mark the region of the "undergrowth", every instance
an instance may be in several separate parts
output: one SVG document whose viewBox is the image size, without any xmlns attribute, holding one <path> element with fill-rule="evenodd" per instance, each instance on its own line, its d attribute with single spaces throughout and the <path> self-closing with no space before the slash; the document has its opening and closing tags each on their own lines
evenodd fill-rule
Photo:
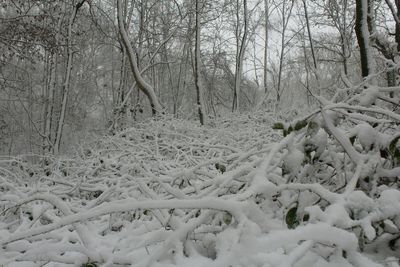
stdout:
<svg viewBox="0 0 400 267">
<path fill-rule="evenodd" d="M 38 165 L 29 164 L 26 157 L 0 158 L 0 265 L 12 265 L 19 262 L 43 265 L 58 263 L 82 266 L 190 266 L 397 266 L 400 249 L 400 193 L 398 189 L 400 172 L 400 116 L 397 107 L 383 100 L 387 93 L 398 92 L 399 88 L 374 87 L 369 91 L 363 91 L 364 83 L 341 90 L 330 100 L 319 98 L 320 108 L 310 114 L 289 122 L 278 121 L 268 112 L 238 114 L 212 120 L 208 126 L 201 126 L 194 122 L 165 117 L 137 124 L 114 135 L 103 137 L 81 146 L 74 157 L 68 158 L 41 157 Z"/>
</svg>

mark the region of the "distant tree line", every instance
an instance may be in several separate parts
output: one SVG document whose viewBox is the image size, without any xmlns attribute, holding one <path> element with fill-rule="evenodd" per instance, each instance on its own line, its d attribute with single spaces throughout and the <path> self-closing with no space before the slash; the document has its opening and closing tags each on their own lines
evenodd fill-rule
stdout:
<svg viewBox="0 0 400 267">
<path fill-rule="evenodd" d="M 277 109 L 315 104 L 314 95 L 332 95 L 332 88 L 346 83 L 347 79 L 354 81 L 365 79 L 390 86 L 398 86 L 400 39 L 400 0 L 314 0 L 310 1 L 280 0 L 226 0 L 222 1 L 198 0 L 3 0 L 0 7 L 0 147 L 2 154 L 28 153 L 57 155 L 68 150 L 69 146 L 90 133 L 112 133 L 150 116 L 165 114 L 186 118 L 198 118 L 201 124 L 207 124 L 208 120 L 224 113 L 250 111 L 258 108 Z M 392 94 L 389 103 L 399 103 L 398 96 Z"/>
</svg>

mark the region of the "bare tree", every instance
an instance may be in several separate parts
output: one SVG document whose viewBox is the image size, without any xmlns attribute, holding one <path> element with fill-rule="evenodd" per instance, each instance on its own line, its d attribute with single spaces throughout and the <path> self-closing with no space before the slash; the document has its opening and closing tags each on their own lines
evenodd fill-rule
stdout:
<svg viewBox="0 0 400 267">
<path fill-rule="evenodd" d="M 200 40 L 201 34 L 201 24 L 200 20 L 201 14 L 201 9 L 202 7 L 200 2 L 203 0 L 195 0 L 195 60 L 194 69 L 195 69 L 194 73 L 196 90 L 197 102 L 197 106 L 200 122 L 203 126 L 206 122 L 205 106 L 204 97 L 204 90 L 201 78 L 201 55 L 200 46 L 201 38 Z"/>
<path fill-rule="evenodd" d="M 236 41 L 236 59 L 235 76 L 235 80 L 234 95 L 233 102 L 232 111 L 237 111 L 239 108 L 240 91 L 243 72 L 243 67 L 244 55 L 246 50 L 246 46 L 248 31 L 248 23 L 247 0 L 243 0 L 243 32 L 241 35 L 240 14 L 240 0 L 236 0 L 236 29 L 235 33 Z"/>
<path fill-rule="evenodd" d="M 119 30 L 122 40 L 122 42 L 127 52 L 127 55 L 129 60 L 132 73 L 137 84 L 141 91 L 148 97 L 151 107 L 153 116 L 163 111 L 162 107 L 158 100 L 153 87 L 148 83 L 144 79 L 141 74 L 138 67 L 136 55 L 132 46 L 125 28 L 125 24 L 122 12 L 122 0 L 118 0 L 117 5 L 118 26 Z"/>
<path fill-rule="evenodd" d="M 264 46 L 264 70 L 263 68 L 264 74 L 264 78 L 263 82 L 264 88 L 264 92 L 266 95 L 268 91 L 268 87 L 267 83 L 268 79 L 267 80 L 268 74 L 268 54 L 269 34 L 269 0 L 264 0 L 265 23 L 264 31 L 265 35 Z"/>
<path fill-rule="evenodd" d="M 308 12 L 306 0 L 302 0 L 303 4 L 304 12 L 306 23 L 307 30 L 310 46 L 313 62 L 314 72 L 315 70 L 316 74 L 317 79 L 318 79 L 317 70 L 317 61 L 315 53 L 314 47 L 311 30 L 310 28 L 310 24 Z"/>
<path fill-rule="evenodd" d="M 53 149 L 54 154 L 59 154 L 60 147 L 63 130 L 66 111 L 69 91 L 70 87 L 71 74 L 73 63 L 73 27 L 75 19 L 79 9 L 82 7 L 86 0 L 81 0 L 74 6 L 72 11 L 70 17 L 68 25 L 67 46 L 67 62 L 65 78 L 63 84 L 63 94 L 61 111 L 58 123 L 57 131 Z"/>
<path fill-rule="evenodd" d="M 279 61 L 278 78 L 276 91 L 277 95 L 277 100 L 279 103 L 281 95 L 283 89 L 282 88 L 282 78 L 283 70 L 284 58 L 286 53 L 287 45 L 286 37 L 286 33 L 294 5 L 295 1 L 293 0 L 283 0 L 281 4 L 280 10 L 281 20 L 281 26 L 282 26 L 280 34 L 280 50 Z"/>
</svg>

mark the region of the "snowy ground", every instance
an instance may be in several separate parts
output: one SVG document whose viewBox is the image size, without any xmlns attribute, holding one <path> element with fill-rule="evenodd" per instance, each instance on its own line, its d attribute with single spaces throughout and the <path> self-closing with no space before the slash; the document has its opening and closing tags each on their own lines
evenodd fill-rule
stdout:
<svg viewBox="0 0 400 267">
<path fill-rule="evenodd" d="M 261 112 L 216 119 L 207 127 L 199 127 L 197 123 L 166 118 L 141 124 L 110 137 L 106 137 L 82 146 L 73 158 L 42 158 L 39 165 L 31 165 L 26 162 L 27 156 L 0 159 L 0 266 L 203 266 L 214 267 L 243 266 L 347 267 L 399 266 L 400 191 L 390 183 L 375 183 L 373 192 L 358 180 L 370 171 L 372 151 L 364 161 L 364 148 L 377 140 L 370 138 L 371 134 L 381 134 L 365 125 L 346 132 L 335 127 L 333 114 L 323 113 L 295 122 L 291 125 L 277 124 L 270 114 Z M 386 178 L 391 176 L 387 168 L 378 173 L 376 163 L 374 173 Z M 345 135 L 349 137 L 360 149 L 356 150 Z M 370 131 L 367 138 L 361 134 Z"/>
</svg>

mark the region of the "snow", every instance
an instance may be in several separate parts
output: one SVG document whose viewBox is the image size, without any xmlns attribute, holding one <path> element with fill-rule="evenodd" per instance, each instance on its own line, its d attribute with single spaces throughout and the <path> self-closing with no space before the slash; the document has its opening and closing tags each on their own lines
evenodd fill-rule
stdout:
<svg viewBox="0 0 400 267">
<path fill-rule="evenodd" d="M 371 211 L 377 208 L 378 207 L 374 200 L 367 196 L 363 191 L 357 190 L 350 193 L 346 198 L 346 206 L 351 209 L 353 210 L 366 211 Z"/>
<path fill-rule="evenodd" d="M 381 216 L 388 217 L 390 217 L 395 216 L 400 214 L 400 191 L 395 189 L 389 189 L 382 192 L 380 197 L 378 199 L 378 203 L 381 208 L 380 207 Z"/>
<path fill-rule="evenodd" d="M 380 92 L 379 91 L 376 87 L 372 87 L 372 86 L 368 88 L 363 90 L 360 96 L 360 105 L 366 107 L 368 107 L 375 103 L 375 102 L 379 96 Z"/>
<path fill-rule="evenodd" d="M 305 158 L 304 153 L 298 149 L 297 148 L 293 148 L 289 150 L 289 152 L 284 161 L 284 166 L 287 170 L 295 175 L 300 171 L 301 167 L 302 164 Z"/>
<path fill-rule="evenodd" d="M 91 263 L 101 266 L 263 266 L 301 267 L 316 266 L 352 266 L 356 267 L 395 266 L 399 262 L 389 244 L 398 233 L 400 225 L 400 190 L 391 184 L 379 184 L 379 174 L 395 174 L 399 171 L 390 157 L 385 158 L 379 153 L 388 147 L 393 137 L 393 127 L 373 127 L 366 121 L 347 127 L 339 110 L 348 111 L 347 106 L 327 103 L 326 109 L 310 117 L 308 124 L 280 138 L 271 128 L 273 116 L 264 113 L 216 119 L 215 126 L 202 127 L 193 122 L 167 118 L 140 124 L 121 133 L 86 144 L 82 151 L 89 149 L 91 153 L 79 153 L 74 158 L 49 160 L 50 177 L 39 164 L 30 166 L 36 173 L 31 178 L 26 168 L 19 168 L 23 160 L 0 161 L 1 167 L 9 171 L 0 173 L 0 266 L 36 266 L 48 262 L 48 266 L 80 266 Z M 393 118 L 392 113 L 371 107 L 368 112 Z M 362 107 L 357 118 L 365 118 Z M 349 137 L 357 137 L 353 146 Z"/>
<path fill-rule="evenodd" d="M 377 145 L 375 143 L 378 139 L 378 133 L 370 124 L 364 123 L 363 124 L 359 124 L 351 131 L 351 135 L 353 136 L 357 136 L 360 143 L 364 149 L 370 150 L 373 146 Z"/>
</svg>

